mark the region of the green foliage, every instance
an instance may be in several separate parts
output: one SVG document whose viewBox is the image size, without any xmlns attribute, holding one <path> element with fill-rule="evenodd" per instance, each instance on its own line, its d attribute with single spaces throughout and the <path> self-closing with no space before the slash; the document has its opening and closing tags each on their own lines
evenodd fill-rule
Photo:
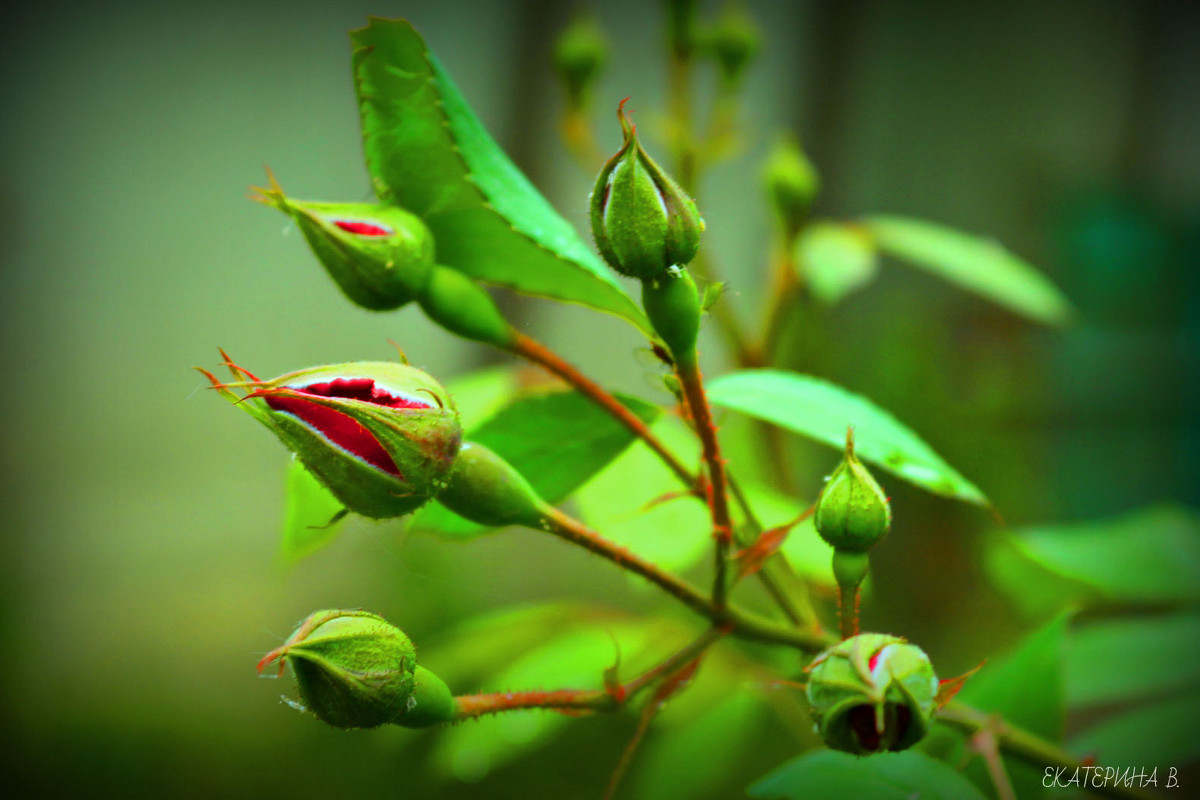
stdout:
<svg viewBox="0 0 1200 800">
<path fill-rule="evenodd" d="M 575 232 L 496 145 L 417 32 L 404 20 L 373 19 L 368 27 L 352 32 L 355 83 L 359 99 L 367 166 L 381 201 L 394 203 L 421 216 L 435 234 L 438 261 L 476 278 L 531 294 L 578 303 L 616 314 L 648 330 L 643 315 Z"/>
<path fill-rule="evenodd" d="M 878 259 L 871 236 L 860 226 L 826 221 L 810 223 L 803 231 L 796 244 L 795 264 L 800 278 L 818 300 L 830 305 L 836 304 L 852 293 L 868 285 L 874 278 L 878 269 Z"/>
<path fill-rule="evenodd" d="M 983 800 L 984 795 L 951 767 L 916 751 L 873 755 L 867 759 L 831 750 L 818 750 L 798 756 L 749 787 L 748 796 L 768 800 L 835 800 L 858 797 L 880 800 L 909 800 L 915 797 L 932 800 Z"/>
<path fill-rule="evenodd" d="M 1073 313 L 1068 302 L 1057 288 L 1032 267 L 992 240 L 978 238 L 933 223 L 894 216 L 874 216 L 862 221 L 881 251 L 928 271 L 1035 321 L 1058 326 L 1070 320 Z"/>
<path fill-rule="evenodd" d="M 320 549 L 331 541 L 338 531 L 338 524 L 347 512 L 340 502 L 307 470 L 299 459 L 292 457 L 287 468 L 285 510 L 283 532 L 280 545 L 281 554 L 289 561 L 302 558 Z"/>
<path fill-rule="evenodd" d="M 723 375 L 709 383 L 708 393 L 711 402 L 775 424 L 793 432 L 839 448 L 844 445 L 848 425 L 854 428 L 856 451 L 861 457 L 928 491 L 980 504 L 989 503 L 981 491 L 944 461 L 910 429 L 868 400 L 822 379 L 800 374 L 773 370 L 749 370 Z"/>
</svg>

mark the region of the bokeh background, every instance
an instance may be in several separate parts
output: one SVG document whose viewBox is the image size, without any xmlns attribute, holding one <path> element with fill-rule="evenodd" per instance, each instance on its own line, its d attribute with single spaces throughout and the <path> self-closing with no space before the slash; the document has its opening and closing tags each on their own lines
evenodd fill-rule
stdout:
<svg viewBox="0 0 1200 800">
<path fill-rule="evenodd" d="M 497 140 L 567 217 L 582 224 L 592 175 L 572 162 L 557 135 L 562 98 L 548 65 L 549 50 L 571 9 L 545 0 L 490 2 L 48 3 L 6 7 L 0 29 L 0 324 L 3 520 L 0 571 L 0 709 L 6 782 L 28 796 L 217 797 L 330 796 L 596 796 L 633 726 L 632 716 L 579 721 L 554 746 L 485 776 L 429 766 L 430 740 L 406 731 L 342 734 L 301 718 L 276 701 L 290 686 L 255 680 L 253 663 L 315 607 L 365 607 L 385 613 L 422 642 L 471 614 L 528 600 L 571 598 L 638 605 L 603 566 L 528 534 L 507 533 L 460 546 L 404 534 L 402 525 L 351 523 L 328 550 L 289 569 L 276 557 L 286 455 L 270 436 L 208 392 L 191 365 L 214 366 L 218 345 L 262 375 L 341 360 L 389 358 L 393 337 L 415 363 L 446 379 L 504 358 L 446 336 L 413 309 L 382 316 L 354 309 L 340 297 L 281 215 L 245 200 L 268 163 L 291 193 L 316 199 L 367 199 L 345 33 L 371 15 L 408 17 L 417 25 Z M 795 131 L 825 179 L 818 213 L 840 217 L 883 211 L 922 217 L 995 237 L 1048 273 L 1081 311 L 1069 330 L 1045 330 L 903 266 L 889 263 L 874 286 L 792 327 L 790 353 L 797 367 L 834 379 L 891 409 L 993 498 L 1009 524 L 1102 517 L 1166 499 L 1197 506 L 1200 439 L 1200 5 L 1160 2 L 882 3 L 821 1 L 748 4 L 768 36 L 745 87 L 742 152 L 707 175 L 700 191 L 711 251 L 730 283 L 730 301 L 750 320 L 763 299 L 768 213 L 756 175 L 776 132 Z M 964 669 L 1017 635 L 1022 625 L 982 582 L 977 542 L 997 524 L 989 515 L 900 486 L 893 492 L 905 536 L 880 554 L 877 616 Z M 630 94 L 653 149 L 663 95 L 663 16 L 650 3 L 596 3 L 614 55 L 596 96 L 604 150 L 619 143 L 611 107 Z M 578 308 L 505 297 L 514 318 L 608 384 L 652 398 L 631 329 Z M 790 754 L 787 737 L 774 737 L 709 788 L 725 797 Z M 725 364 L 718 340 L 706 331 L 706 370 Z"/>
</svg>

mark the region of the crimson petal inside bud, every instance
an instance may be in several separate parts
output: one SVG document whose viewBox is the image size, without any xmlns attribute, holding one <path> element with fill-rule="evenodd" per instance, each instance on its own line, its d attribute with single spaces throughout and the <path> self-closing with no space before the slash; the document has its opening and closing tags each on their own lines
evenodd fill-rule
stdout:
<svg viewBox="0 0 1200 800">
<path fill-rule="evenodd" d="M 320 432 L 334 443 L 370 464 L 397 477 L 403 477 L 393 460 L 375 437 L 360 423 L 342 412 L 290 395 L 296 393 L 328 398 L 341 398 L 366 402 L 392 408 L 428 409 L 433 407 L 428 403 L 408 397 L 393 394 L 381 388 L 370 378 L 340 378 L 332 381 L 311 384 L 307 386 L 291 387 L 288 395 L 267 394 L 264 399 L 272 409 L 292 414 Z"/>
<path fill-rule="evenodd" d="M 357 220 L 331 220 L 334 225 L 340 229 L 357 235 L 368 236 L 391 236 L 394 232 L 392 229 L 386 226 L 373 222 Z"/>
</svg>

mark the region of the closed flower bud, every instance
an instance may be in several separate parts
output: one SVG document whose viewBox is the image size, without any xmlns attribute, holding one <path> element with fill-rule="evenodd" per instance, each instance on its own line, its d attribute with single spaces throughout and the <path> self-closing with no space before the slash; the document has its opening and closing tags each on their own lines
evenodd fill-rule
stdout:
<svg viewBox="0 0 1200 800">
<path fill-rule="evenodd" d="M 380 204 L 307 202 L 286 197 L 272 175 L 270 188 L 258 190 L 256 199 L 287 214 L 295 221 L 314 253 L 347 297 L 362 308 L 379 311 L 395 309 L 418 297 L 428 280 L 434 264 L 434 241 L 432 233 L 420 218 L 398 207 Z"/>
<path fill-rule="evenodd" d="M 454 706 L 453 699 L 445 685 L 431 673 L 416 664 L 416 648 L 403 632 L 379 616 L 364 611 L 344 610 L 326 610 L 313 613 L 297 628 L 283 645 L 270 653 L 259 662 L 258 671 L 274 661 L 290 666 L 295 677 L 302 704 L 324 722 L 339 728 L 371 728 L 390 723 L 417 728 L 449 720 Z"/>
<path fill-rule="evenodd" d="M 802 151 L 794 138 L 787 136 L 779 139 L 772 149 L 764 165 L 763 178 L 770 201 L 788 237 L 793 239 L 800 230 L 808 216 L 809 209 L 820 188 L 820 181 L 817 171 Z"/>
<path fill-rule="evenodd" d="M 592 232 L 598 249 L 607 262 L 621 274 L 642 280 L 654 280 L 665 276 L 674 267 L 682 267 L 692 260 L 698 248 L 704 225 L 694 202 L 645 152 L 637 138 L 635 128 L 626 115 L 623 100 L 617 113 L 624 133 L 623 146 L 601 169 L 591 196 L 590 213 Z"/>
<path fill-rule="evenodd" d="M 884 538 L 890 529 L 891 512 L 888 500 L 878 483 L 854 454 L 852 430 L 848 434 L 844 458 L 827 481 L 817 502 L 814 522 L 818 534 L 836 550 L 852 553 L 864 553 Z"/>
<path fill-rule="evenodd" d="M 608 56 L 608 47 L 604 36 L 594 17 L 580 15 L 562 33 L 555 44 L 553 56 L 553 63 L 565 86 L 569 105 L 573 108 L 580 108 L 586 105 L 592 87 Z"/>
<path fill-rule="evenodd" d="M 453 401 L 444 388 L 427 374 L 409 365 L 390 362 L 357 362 L 305 369 L 263 382 L 227 360 L 232 372 L 248 379 L 227 384 L 206 373 L 217 389 L 268 427 L 349 510 L 373 518 L 391 518 L 413 511 L 438 493 L 444 486 L 461 443 L 461 426 Z M 251 390 L 243 398 L 234 393 L 233 387 Z"/>
<path fill-rule="evenodd" d="M 760 29 L 742 5 L 730 3 L 725 9 L 717 21 L 710 35 L 710 42 L 722 79 L 731 86 L 739 83 L 748 65 L 761 49 L 762 37 Z"/>
<path fill-rule="evenodd" d="M 822 652 L 809 666 L 806 692 L 818 733 L 829 747 L 857 755 L 906 749 L 921 740 L 930 729 L 938 687 L 938 680 L 928 657 L 921 649 L 899 637 L 881 634 L 866 633 L 852 637 Z"/>
</svg>

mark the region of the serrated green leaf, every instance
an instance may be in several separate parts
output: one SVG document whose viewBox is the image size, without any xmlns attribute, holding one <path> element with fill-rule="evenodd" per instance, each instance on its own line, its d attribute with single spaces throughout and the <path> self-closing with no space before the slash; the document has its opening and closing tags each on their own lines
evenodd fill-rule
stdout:
<svg viewBox="0 0 1200 800">
<path fill-rule="evenodd" d="M 1006 658 L 987 661 L 979 672 L 967 680 L 956 700 L 983 710 L 998 714 L 1006 721 L 1055 742 L 1061 740 L 1065 720 L 1064 653 L 1068 615 L 1061 615 L 1026 637 L 1015 651 Z M 1018 797 L 1036 797 L 1042 793 L 1042 770 L 1015 759 L 1005 758 L 1005 765 Z M 938 731 L 941 735 L 921 744 L 925 751 L 938 751 L 949 764 L 961 764 L 966 754 L 962 736 Z M 980 787 L 990 787 L 991 779 L 984 764 L 976 757 L 967 768 L 966 775 Z M 952 736 L 953 744 L 947 747 L 946 743 Z"/>
<path fill-rule="evenodd" d="M 1187 613 L 1167 617 L 1153 618 L 1139 617 L 1098 622 L 1073 631 L 1068 643 L 1066 662 L 1067 701 L 1072 708 L 1124 701 L 1173 692 L 1186 688 L 1200 689 L 1200 614 Z"/>
<path fill-rule="evenodd" d="M 564 499 L 628 447 L 635 438 L 630 431 L 585 397 L 574 391 L 553 390 L 530 393 L 518 398 L 482 424 L 468 432 L 466 438 L 487 446 L 511 463 L 530 483 L 547 502 L 556 503 Z M 493 529 L 463 519 L 437 503 L 431 503 L 410 517 L 410 530 L 434 533 L 454 539 L 470 538 Z M 652 422 L 661 411 L 657 406 L 631 397 L 619 396 L 620 400 L 644 421 Z"/>
<path fill-rule="evenodd" d="M 869 284 L 877 273 L 877 255 L 872 238 L 861 226 L 822 221 L 809 224 L 803 231 L 797 242 L 795 263 L 801 279 L 817 299 L 827 304 L 835 304 L 851 293 Z"/>
<path fill-rule="evenodd" d="M 970 235 L 939 225 L 915 219 L 891 216 L 875 216 L 863 220 L 862 224 L 873 236 L 879 250 L 932 273 L 1035 321 L 1051 325 L 1060 325 L 1069 321 L 1073 312 L 1066 298 L 1045 276 L 994 241 Z"/>
<path fill-rule="evenodd" d="M 438 261 L 475 278 L 526 293 L 581 304 L 621 316 L 650 333 L 648 321 L 605 266 L 493 141 L 418 33 L 407 21 L 372 18 L 368 27 L 352 31 L 354 77 L 360 108 L 367 166 L 381 201 L 394 203 L 423 217 L 435 235 Z"/>
<path fill-rule="evenodd" d="M 1168 768 L 1196 761 L 1200 756 L 1200 739 L 1195 734 L 1196 722 L 1200 717 L 1200 690 L 1193 689 L 1154 704 L 1132 710 L 1110 719 L 1085 731 L 1071 741 L 1069 750 L 1081 756 L 1095 756 L 1100 764 L 1124 767 L 1128 765 L 1142 766 L 1147 773 L 1157 766 L 1159 786 L 1165 786 Z"/>
<path fill-rule="evenodd" d="M 1080 604 L 1111 603 L 1152 606 L 1164 604 L 1200 602 L 1200 520 L 1192 511 L 1176 506 L 1158 506 L 1138 510 L 1117 518 L 1024 528 L 1004 536 L 992 547 L 986 563 L 989 574 L 1000 587 L 1026 607 L 1038 597 L 1026 598 L 1033 586 L 1039 593 L 1052 592 L 1049 600 L 1069 600 Z M 1045 602 L 1033 608 L 1044 611 Z"/>
<path fill-rule="evenodd" d="M 288 561 L 296 561 L 316 551 L 330 542 L 338 532 L 338 524 L 347 512 L 340 502 L 293 455 L 287 470 L 284 526 L 280 544 L 281 555 Z"/>
<path fill-rule="evenodd" d="M 747 792 L 750 797 L 774 800 L 844 800 L 848 798 L 869 798 L 877 800 L 984 800 L 984 795 L 963 776 L 942 762 L 916 751 L 908 751 L 859 757 L 832 750 L 816 750 L 794 758 L 749 787 Z"/>
<path fill-rule="evenodd" d="M 905 480 L 934 493 L 984 505 L 990 503 L 980 490 L 949 465 L 912 431 L 869 400 L 822 379 L 796 373 L 772 370 L 746 370 L 725 375 L 711 382 L 707 390 L 711 402 L 773 423 L 794 432 L 841 449 L 844 445 L 847 427 L 854 426 L 856 451 L 859 457 L 883 468 Z"/>
</svg>

